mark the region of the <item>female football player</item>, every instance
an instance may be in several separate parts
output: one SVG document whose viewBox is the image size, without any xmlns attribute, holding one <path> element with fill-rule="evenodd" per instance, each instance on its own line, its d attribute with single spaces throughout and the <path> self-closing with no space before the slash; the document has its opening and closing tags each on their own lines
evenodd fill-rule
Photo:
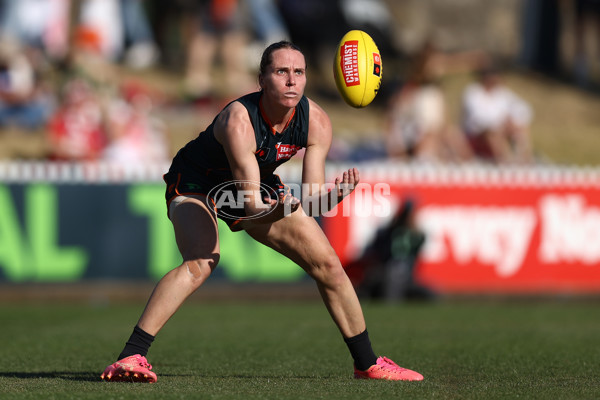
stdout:
<svg viewBox="0 0 600 400">
<path fill-rule="evenodd" d="M 360 304 L 353 287 L 331 245 L 312 215 L 329 211 L 344 199 L 359 181 L 359 171 L 352 167 L 335 180 L 335 190 L 324 190 L 326 157 L 332 141 L 332 129 L 329 117 L 316 103 L 304 96 L 306 81 L 306 67 L 304 54 L 292 43 L 282 41 L 271 45 L 263 52 L 259 72 L 260 91 L 246 95 L 232 102 L 221 111 L 207 129 L 179 151 L 165 177 L 168 214 L 174 227 L 176 240 L 184 262 L 165 275 L 156 286 L 129 340 L 115 363 L 108 366 L 102 375 L 103 380 L 155 382 L 157 378 L 145 357 L 154 338 L 187 297 L 202 285 L 218 264 L 220 254 L 217 218 L 221 218 L 233 231 L 244 230 L 253 238 L 286 256 L 299 265 L 315 280 L 325 305 L 343 337 L 354 360 L 354 374 L 355 378 L 402 380 L 423 380 L 419 373 L 400 367 L 386 357 L 377 357 L 372 350 Z M 302 168 L 303 193 L 302 204 L 316 205 L 305 211 L 299 199 L 290 195 L 274 172 L 277 166 L 288 160 L 301 148 L 305 149 Z M 218 201 L 218 195 L 226 189 L 234 200 L 241 192 L 244 198 L 243 205 Z"/>
</svg>

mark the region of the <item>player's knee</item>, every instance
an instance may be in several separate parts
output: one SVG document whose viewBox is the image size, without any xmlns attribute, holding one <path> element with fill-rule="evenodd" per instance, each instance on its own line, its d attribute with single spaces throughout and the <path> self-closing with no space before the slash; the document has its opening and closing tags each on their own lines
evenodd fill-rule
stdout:
<svg viewBox="0 0 600 400">
<path fill-rule="evenodd" d="M 199 286 L 208 278 L 217 265 L 220 257 L 219 254 L 214 254 L 208 258 L 196 258 L 185 261 L 182 265 L 182 267 L 187 275 L 191 280 L 194 285 Z"/>
<path fill-rule="evenodd" d="M 337 285 L 347 277 L 344 270 L 337 255 L 333 252 L 332 252 L 323 258 L 317 267 L 315 273 L 315 278 L 322 281 L 323 283 L 327 283 L 333 285 Z"/>
</svg>

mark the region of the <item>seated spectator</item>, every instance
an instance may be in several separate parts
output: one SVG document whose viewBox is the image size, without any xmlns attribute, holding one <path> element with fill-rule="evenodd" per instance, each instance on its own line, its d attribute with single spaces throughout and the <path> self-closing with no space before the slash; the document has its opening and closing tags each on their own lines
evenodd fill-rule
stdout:
<svg viewBox="0 0 600 400">
<path fill-rule="evenodd" d="M 121 4 L 119 0 L 85 0 L 76 5 L 72 5 L 77 8 L 73 11 L 77 14 L 76 30 L 83 29 L 90 32 L 94 32 L 96 36 L 96 50 L 100 56 L 112 62 L 116 62 L 123 53 L 124 49 L 124 26 L 122 18 Z"/>
<path fill-rule="evenodd" d="M 252 90 L 256 87 L 254 80 L 250 75 L 246 60 L 249 39 L 239 0 L 205 0 L 189 4 L 189 13 L 184 16 L 184 20 L 190 27 L 191 32 L 182 32 L 186 37 L 189 33 L 190 38 L 187 48 L 187 59 L 183 84 L 186 95 L 192 100 L 201 100 L 209 98 L 217 94 L 221 94 L 225 97 L 234 97 Z M 215 75 L 222 77 L 224 93 L 214 93 L 218 88 L 214 85 Z"/>
<path fill-rule="evenodd" d="M 74 30 L 69 63 L 70 73 L 84 77 L 95 84 L 100 86 L 113 84 L 118 81 L 118 69 L 116 63 L 104 54 L 102 49 L 103 45 L 102 32 L 92 26 L 80 25 Z"/>
<path fill-rule="evenodd" d="M 532 118 L 532 111 L 530 107 L 524 100 L 503 84 L 499 72 L 493 68 L 489 67 L 478 72 L 478 81 L 471 84 L 464 90 L 462 108 L 462 124 L 464 132 L 476 156 L 484 160 L 496 163 L 513 163 L 522 164 L 532 162 L 533 158 L 529 132 L 529 128 Z"/>
<path fill-rule="evenodd" d="M 248 10 L 248 16 L 256 38 L 260 44 L 261 50 L 274 42 L 285 39 L 289 39 L 289 32 L 281 14 L 279 11 L 276 0 L 247 0 L 246 3 Z"/>
<path fill-rule="evenodd" d="M 79 78 L 70 81 L 65 85 L 62 103 L 50 122 L 48 128 L 50 151 L 50 158 L 54 160 L 65 160 L 88 161 L 97 160 L 105 146 L 106 141 L 105 126 L 105 114 L 104 109 L 97 95 L 88 82 Z"/>
<path fill-rule="evenodd" d="M 12 127 L 31 131 L 43 128 L 52 109 L 52 96 L 44 90 L 36 74 L 35 67 L 24 52 L 16 42 L 3 38 L 0 42 L 0 127 Z"/>
<path fill-rule="evenodd" d="M 125 49 L 124 60 L 127 65 L 135 69 L 143 69 L 153 66 L 157 61 L 159 56 L 159 52 L 149 20 L 147 15 L 142 0 L 120 0 L 120 7 L 122 16 L 124 35 L 124 43 Z"/>
<path fill-rule="evenodd" d="M 167 161 L 169 155 L 165 132 L 164 122 L 152 115 L 153 103 L 150 94 L 142 88 L 136 85 L 126 85 L 123 89 L 123 98 L 114 101 L 109 105 L 107 131 L 107 144 L 102 153 L 102 160 L 127 165 L 138 165 L 142 163 L 153 163 Z"/>
<path fill-rule="evenodd" d="M 95 32 L 97 39 L 97 52 L 104 58 L 114 63 L 123 59 L 128 66 L 135 68 L 145 68 L 154 64 L 158 56 L 158 51 L 142 0 L 80 0 L 76 1 L 56 0 L 21 0 L 0 2 L 3 8 L 0 17 L 0 31 L 4 34 L 13 37 L 22 43 L 41 52 L 52 61 L 68 61 L 72 36 L 80 35 L 77 31 L 82 29 Z"/>
<path fill-rule="evenodd" d="M 438 87 L 421 81 L 414 80 L 404 84 L 400 90 L 391 97 L 387 114 L 386 145 L 388 157 L 432 162 L 441 161 L 446 158 L 444 144 L 445 138 L 451 134 L 449 125 L 446 119 L 446 108 L 444 96 Z"/>
<path fill-rule="evenodd" d="M 69 38 L 69 14 L 72 5 L 70 1 L 28 0 L 19 0 L 17 1 L 2 1 L 2 13 L 0 17 L 0 30 L 2 34 L 13 38 L 23 45 L 42 53 L 53 61 L 62 60 L 68 54 Z"/>
<path fill-rule="evenodd" d="M 285 22 L 279 10 L 277 0 L 246 0 L 245 3 L 247 17 L 252 34 L 251 41 L 248 47 L 248 56 L 252 64 L 258 65 L 263 51 L 269 44 L 282 40 L 289 40 L 290 36 Z"/>
<path fill-rule="evenodd" d="M 471 155 L 470 149 L 457 128 L 449 121 L 446 98 L 438 83 L 440 76 L 450 70 L 466 64 L 465 55 L 446 55 L 435 50 L 433 46 L 428 42 L 414 58 L 414 62 L 409 72 L 409 79 L 391 96 L 388 106 L 387 114 L 386 137 L 385 141 L 388 157 L 399 158 L 430 162 L 457 162 L 469 159 Z"/>
</svg>

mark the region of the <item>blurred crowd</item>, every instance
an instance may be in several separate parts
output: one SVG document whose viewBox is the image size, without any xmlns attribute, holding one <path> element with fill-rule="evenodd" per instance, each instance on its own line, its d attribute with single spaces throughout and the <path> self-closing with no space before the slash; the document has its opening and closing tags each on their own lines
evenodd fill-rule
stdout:
<svg viewBox="0 0 600 400">
<path fill-rule="evenodd" d="M 170 1 L 112 0 L 0 0 L 0 155 L 2 159 L 32 158 L 84 161 L 102 160 L 121 163 L 166 161 L 171 155 L 168 126 L 158 117 L 169 101 L 199 104 L 219 98 L 220 104 L 257 88 L 256 69 L 261 52 L 267 44 L 296 35 L 314 61 L 318 56 L 318 44 L 326 37 L 332 38 L 347 29 L 340 18 L 342 7 L 336 2 L 280 0 L 177 0 Z M 165 99 L 164 93 L 157 93 L 143 79 L 130 79 L 153 69 L 166 69 L 179 78 L 176 99 Z M 324 30 L 320 33 L 314 29 L 316 23 Z M 355 4 L 356 0 L 342 0 Z"/>
<path fill-rule="evenodd" d="M 382 0 L 170 0 L 0 0 L 0 143 L 0 159 L 32 158 L 58 160 L 103 160 L 127 164 L 168 160 L 172 154 L 169 126 L 160 117 L 160 111 L 175 103 L 196 106 L 219 99 L 219 106 L 244 93 L 257 89 L 256 69 L 260 55 L 265 46 L 277 40 L 290 39 L 300 46 L 306 54 L 316 95 L 329 96 L 335 89 L 331 78 L 331 47 L 348 29 L 363 29 L 371 35 L 387 59 L 404 58 L 408 67 L 401 72 L 387 69 L 386 74 L 396 75 L 397 88 L 381 95 L 387 104 L 385 132 L 370 152 L 352 152 L 337 143 L 332 150 L 332 159 L 351 158 L 356 154 L 426 162 L 464 162 L 476 160 L 494 163 L 526 164 L 535 161 L 529 132 L 534 116 L 531 106 L 513 89 L 504 84 L 502 68 L 483 51 L 446 52 L 437 48 L 435 41 L 427 40 L 416 53 L 405 55 L 394 41 L 394 21 L 387 2 Z M 464 89 L 460 120 L 452 122 L 440 83 L 445 76 L 456 72 L 472 73 L 473 81 Z M 176 99 L 168 98 L 146 83 L 154 78 L 136 79 L 153 70 L 168 70 L 178 78 Z M 539 29 L 528 34 L 524 44 L 530 48 L 524 60 L 532 65 L 540 58 L 531 42 L 543 32 L 544 26 L 538 23 Z M 540 18 L 536 11 L 552 2 L 529 0 L 524 7 L 525 18 Z M 586 54 L 582 50 L 578 55 L 579 78 L 585 79 Z M 34 137 L 40 139 L 35 151 L 30 149 Z M 589 19 L 589 13 L 581 13 L 581 21 Z"/>
<path fill-rule="evenodd" d="M 531 143 L 530 130 L 533 114 L 531 106 L 503 82 L 501 70 L 486 53 L 479 51 L 462 52 L 447 54 L 436 49 L 435 44 L 428 41 L 414 57 L 406 79 L 390 99 L 388 106 L 385 145 L 387 155 L 393 158 L 408 159 L 429 163 L 456 163 L 478 161 L 499 164 L 525 165 L 535 162 Z M 457 72 L 470 72 L 475 77 L 465 88 L 462 95 L 459 121 L 452 121 L 449 116 L 447 100 L 439 83 L 444 75 Z"/>
<path fill-rule="evenodd" d="M 0 2 L 0 127 L 3 135 L 15 140 L 5 140 L 1 156 L 5 158 L 41 158 L 80 161 L 104 160 L 125 163 L 151 162 L 165 160 L 168 156 L 168 143 L 165 126 L 152 112 L 158 98 L 142 85 L 120 79 L 118 65 L 122 63 L 135 70 L 152 66 L 158 58 L 158 50 L 141 2 L 136 0 L 95 0 L 79 1 L 57 0 L 5 0 Z M 37 142 L 28 139 L 39 138 Z"/>
</svg>

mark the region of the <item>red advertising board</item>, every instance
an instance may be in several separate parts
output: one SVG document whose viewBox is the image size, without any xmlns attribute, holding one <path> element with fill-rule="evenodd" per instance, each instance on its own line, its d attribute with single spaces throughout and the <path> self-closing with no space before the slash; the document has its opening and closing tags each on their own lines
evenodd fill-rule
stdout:
<svg viewBox="0 0 600 400">
<path fill-rule="evenodd" d="M 365 185 L 365 190 L 353 193 L 345 207 L 350 207 L 350 211 L 340 210 L 335 215 L 323 219 L 324 229 L 344 263 L 359 255 L 377 228 L 387 221 L 401 203 L 409 199 L 415 203 L 415 222 L 427 237 L 416 268 L 417 280 L 443 293 L 600 293 L 600 175 L 597 170 L 567 169 L 522 169 L 502 170 L 489 168 L 400 170 L 379 168 L 362 172 L 361 184 Z M 389 194 L 375 186 L 389 187 Z"/>
</svg>

